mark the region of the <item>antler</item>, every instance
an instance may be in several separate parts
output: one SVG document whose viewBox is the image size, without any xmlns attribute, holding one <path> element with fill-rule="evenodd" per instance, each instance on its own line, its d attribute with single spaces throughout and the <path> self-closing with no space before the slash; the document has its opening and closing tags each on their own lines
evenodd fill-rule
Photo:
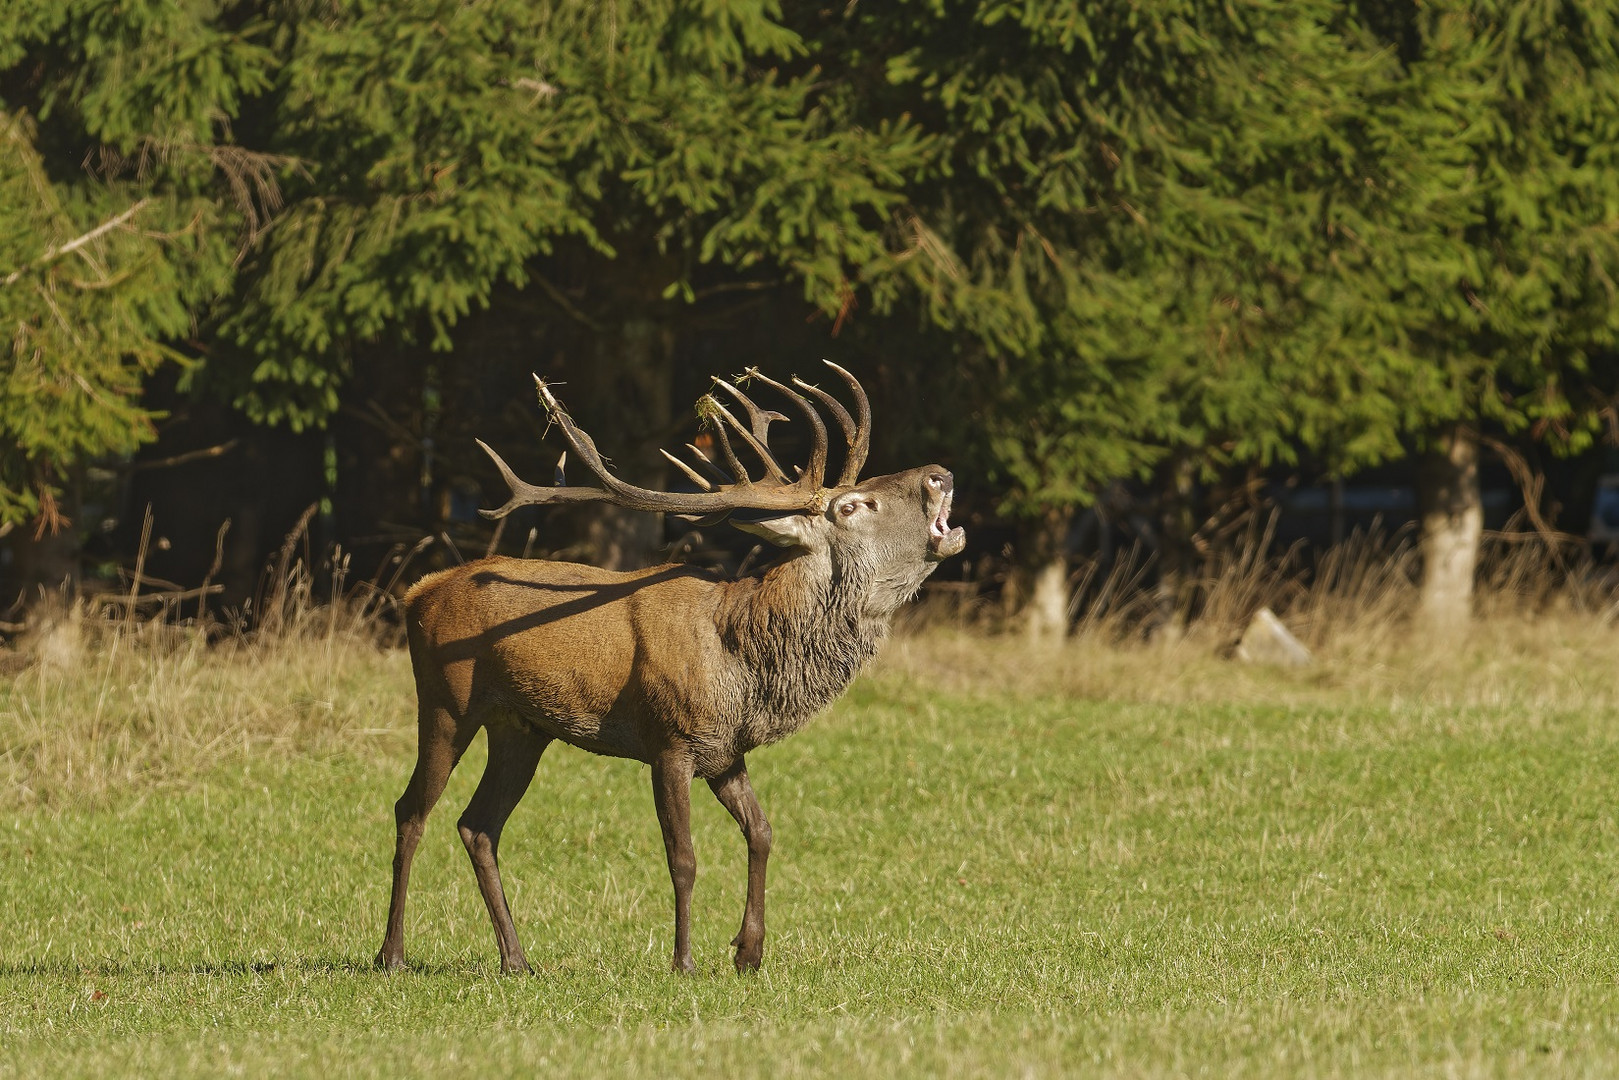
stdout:
<svg viewBox="0 0 1619 1080">
<path fill-rule="evenodd" d="M 855 398 L 857 421 L 853 420 L 840 403 L 828 393 L 794 376 L 794 383 L 817 397 L 832 413 L 845 435 L 848 451 L 844 469 L 838 482 L 838 488 L 855 486 L 869 451 L 871 415 L 869 401 L 858 380 L 848 371 L 831 361 L 823 360 L 824 364 L 840 375 L 849 386 Z"/>
<path fill-rule="evenodd" d="M 746 373 L 781 393 L 801 411 L 809 424 L 812 442 L 809 462 L 793 481 L 768 449 L 768 424 L 788 417 L 763 409 L 732 384 L 716 377 L 715 384 L 738 404 L 749 420 L 746 427 L 712 392 L 698 401 L 698 411 L 714 431 L 721 461 L 716 463 L 694 445 L 688 444 L 703 473 L 663 450 L 664 456 L 702 490 L 697 493 L 669 493 L 633 486 L 612 475 L 590 436 L 573 422 L 543 379 L 535 376 L 541 403 L 560 428 L 575 457 L 594 475 L 602 487 L 565 486 L 559 460 L 556 487 L 542 487 L 520 480 L 494 450 L 478 439 L 478 445 L 491 457 L 512 491 L 511 498 L 498 509 L 480 511 L 486 518 L 500 519 L 521 506 L 600 501 L 638 510 L 687 515 L 722 515 L 741 509 L 820 512 L 833 491 L 854 485 L 869 449 L 870 405 L 861 385 L 848 371 L 826 361 L 848 384 L 855 398 L 857 422 L 832 395 L 794 376 L 793 382 L 826 405 L 845 435 L 849 453 L 836 488 L 824 487 L 828 450 L 827 428 L 812 403 L 794 390 L 750 368 Z M 727 427 L 759 458 L 767 475 L 757 482 L 751 479 L 732 448 Z"/>
</svg>

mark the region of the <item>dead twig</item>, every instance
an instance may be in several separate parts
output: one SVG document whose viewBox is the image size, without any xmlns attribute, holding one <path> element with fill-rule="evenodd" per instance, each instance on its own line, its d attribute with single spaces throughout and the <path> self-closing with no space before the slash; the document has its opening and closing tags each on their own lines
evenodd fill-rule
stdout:
<svg viewBox="0 0 1619 1080">
<path fill-rule="evenodd" d="M 224 591 L 224 585 L 210 584 L 190 589 L 180 589 L 136 594 L 106 593 L 93 596 L 89 600 L 92 606 L 97 608 L 123 605 L 127 609 L 126 614 L 132 615 L 137 606 L 148 604 L 161 606 L 214 595 Z"/>
<path fill-rule="evenodd" d="M 151 198 L 142 198 L 123 211 L 87 232 L 63 244 L 48 249 L 37 258 L 10 273 L 6 278 L 0 280 L 0 285 L 10 286 L 27 272 L 73 252 L 127 222 L 152 202 Z"/>
<path fill-rule="evenodd" d="M 240 443 L 240 438 L 233 438 L 223 443 L 177 454 L 165 458 L 130 462 L 121 467 L 122 471 L 133 472 L 174 467 L 198 461 L 219 457 L 236 448 Z"/>
<path fill-rule="evenodd" d="M 1544 490 L 1545 476 L 1535 471 L 1518 451 L 1501 440 L 1481 433 L 1479 437 L 1481 443 L 1493 451 L 1506 466 L 1520 489 L 1526 515 L 1532 527 L 1554 552 L 1564 545 L 1582 543 L 1581 538 L 1555 529 L 1542 513 L 1540 505 Z"/>
</svg>

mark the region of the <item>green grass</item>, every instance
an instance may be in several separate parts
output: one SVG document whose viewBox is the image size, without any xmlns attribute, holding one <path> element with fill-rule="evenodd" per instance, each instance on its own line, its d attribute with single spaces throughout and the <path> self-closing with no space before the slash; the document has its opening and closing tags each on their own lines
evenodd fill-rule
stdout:
<svg viewBox="0 0 1619 1080">
<path fill-rule="evenodd" d="M 734 825 L 700 785 L 693 792 L 699 875 L 694 911 L 695 978 L 667 974 L 672 906 L 645 768 L 555 747 L 507 829 L 503 861 L 509 896 L 537 978 L 501 977 L 491 932 L 453 824 L 481 770 L 479 742 L 429 824 L 412 883 L 404 975 L 374 974 L 391 858 L 391 806 L 413 761 L 408 667 L 397 653 L 291 647 L 253 661 L 196 651 L 108 662 L 103 682 L 37 670 L 0 684 L 0 734 L 18 791 L 0 813 L 0 1074 L 367 1075 L 509 1073 L 664 1075 L 928 1074 L 1601 1076 L 1619 1071 L 1619 736 L 1612 713 L 1577 693 L 1487 694 L 1477 701 L 1343 690 L 1322 674 L 1242 673 L 1239 700 L 1096 700 L 993 686 L 941 688 L 924 666 L 890 663 L 809 730 L 752 758 L 753 779 L 775 828 L 765 969 L 753 978 L 732 974 L 727 945 L 741 915 L 745 854 Z M 183 739 L 163 722 L 159 683 L 175 687 L 173 704 L 254 728 L 229 738 L 193 718 Z M 82 741 L 92 706 L 100 748 L 52 757 L 49 731 Z M 42 771 L 47 761 L 71 762 L 93 778 L 76 786 Z M 1079 664 L 1072 649 L 1042 662 Z"/>
</svg>

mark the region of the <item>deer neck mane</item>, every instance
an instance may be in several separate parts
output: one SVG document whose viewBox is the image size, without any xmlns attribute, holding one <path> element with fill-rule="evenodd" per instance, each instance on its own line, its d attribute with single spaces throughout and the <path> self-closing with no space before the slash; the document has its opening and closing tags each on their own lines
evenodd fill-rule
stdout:
<svg viewBox="0 0 1619 1080">
<path fill-rule="evenodd" d="M 724 645 L 752 675 L 754 704 L 794 727 L 823 709 L 838 696 L 878 648 L 889 629 L 888 613 L 872 610 L 870 591 L 874 575 L 860 565 L 835 565 L 827 552 L 797 551 L 755 575 L 732 582 L 717 614 L 717 627 Z"/>
</svg>

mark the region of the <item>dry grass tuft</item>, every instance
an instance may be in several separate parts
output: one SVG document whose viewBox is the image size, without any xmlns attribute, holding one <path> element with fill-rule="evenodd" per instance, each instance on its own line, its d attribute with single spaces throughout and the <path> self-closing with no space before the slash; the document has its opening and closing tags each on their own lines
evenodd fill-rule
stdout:
<svg viewBox="0 0 1619 1080">
<path fill-rule="evenodd" d="M 246 757 L 269 746 L 309 752 L 408 736 L 414 711 L 408 657 L 396 645 L 397 631 L 380 618 L 374 601 L 342 598 L 340 575 L 329 602 L 315 603 L 311 575 L 297 563 L 273 592 L 275 618 L 250 631 L 204 620 L 110 618 L 85 600 L 70 600 L 39 614 L 24 646 L 32 662 L 0 683 L 0 805 L 55 805 L 71 800 L 96 801 L 116 788 L 160 785 L 197 774 L 233 756 Z"/>
<path fill-rule="evenodd" d="M 1416 634 L 1404 622 L 1379 629 L 1365 626 L 1329 636 L 1311 667 L 1295 669 L 1241 663 L 1225 657 L 1224 641 L 1196 630 L 1181 637 L 1121 642 L 1097 636 L 1080 636 L 1061 643 L 1028 642 L 1014 635 L 987 637 L 946 628 L 898 636 L 883 653 L 878 673 L 972 696 L 1061 697 L 1117 702 L 1415 707 L 1427 710 L 1479 707 L 1520 707 L 1527 711 L 1612 709 L 1619 705 L 1619 636 L 1611 625 L 1585 613 L 1552 612 L 1474 621 L 1465 642 L 1453 650 Z"/>
<path fill-rule="evenodd" d="M 1509 706 L 1562 709 L 1611 708 L 1619 704 L 1619 576 L 1553 547 L 1514 535 L 1486 541 L 1473 620 L 1454 642 L 1426 631 L 1410 618 L 1418 604 L 1419 556 L 1409 536 L 1357 535 L 1305 567 L 1298 549 L 1262 558 L 1262 544 L 1211 556 L 1194 591 L 1197 615 L 1176 632 L 1165 632 L 1143 559 L 1123 557 L 1101 581 L 1077 573 L 1074 632 L 1061 643 L 1032 641 L 1014 633 L 987 633 L 983 608 L 959 607 L 947 617 L 908 627 L 884 654 L 882 671 L 967 693 L 1078 697 L 1083 699 L 1154 702 L 1419 704 L 1424 707 Z M 1269 606 L 1315 655 L 1314 665 L 1295 670 L 1243 664 L 1229 658 L 1253 614 Z"/>
</svg>

